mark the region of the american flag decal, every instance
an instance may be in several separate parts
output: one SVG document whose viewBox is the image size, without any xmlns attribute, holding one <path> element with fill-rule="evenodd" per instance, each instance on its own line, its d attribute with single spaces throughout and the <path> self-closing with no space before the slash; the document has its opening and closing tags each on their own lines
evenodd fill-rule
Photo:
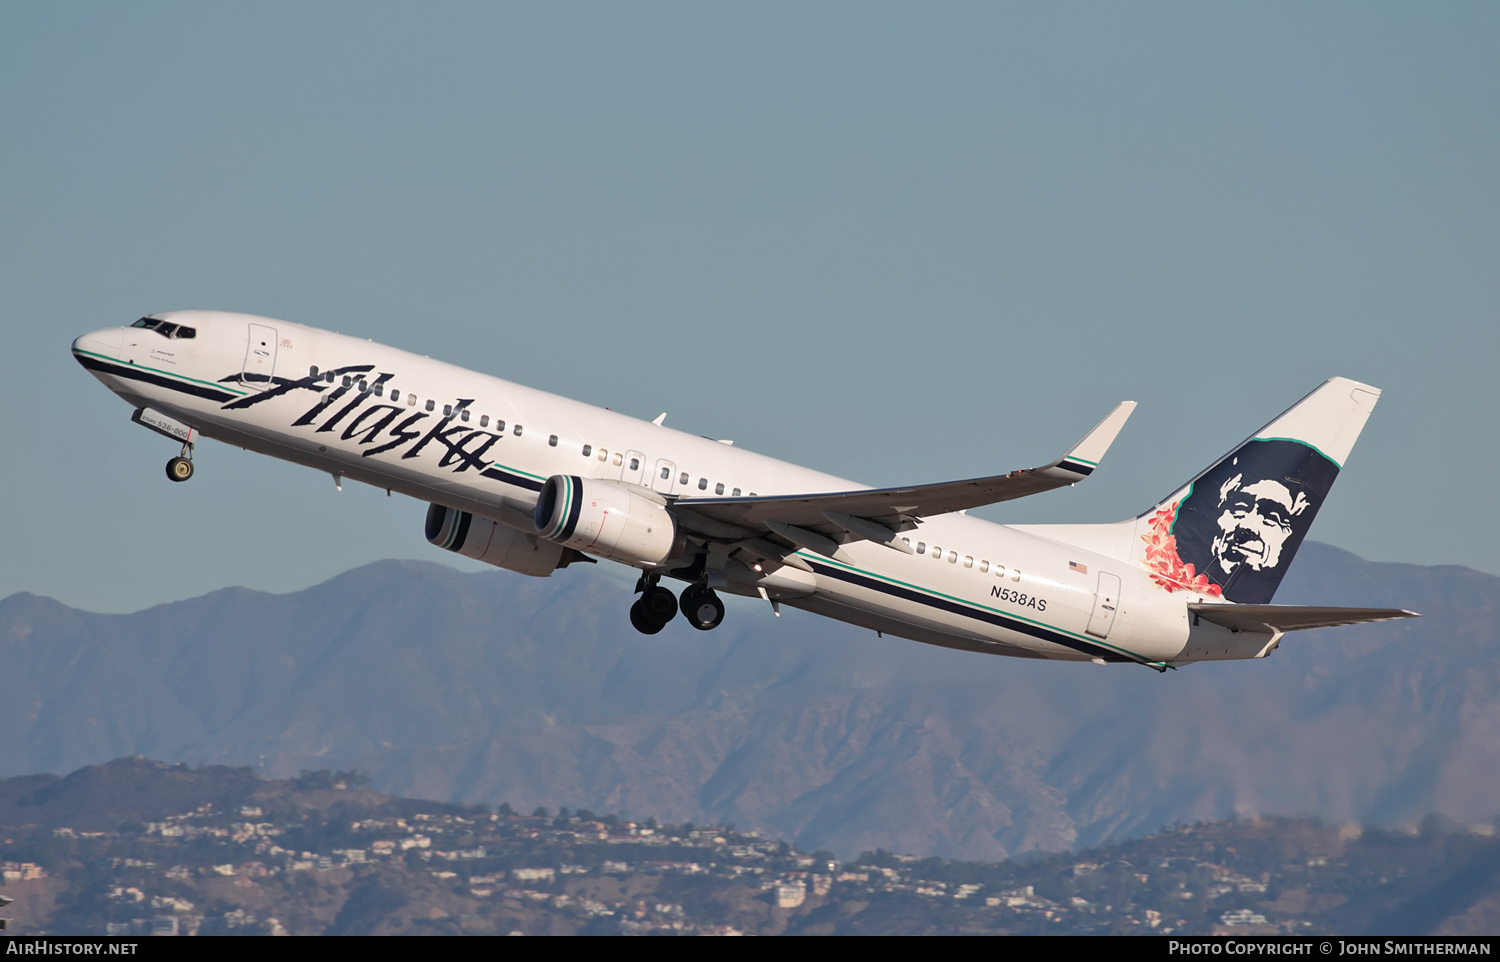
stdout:
<svg viewBox="0 0 1500 962">
<path fill-rule="evenodd" d="M 1083 574 L 1087 574 L 1088 572 L 1087 566 L 1079 563 L 1070 561 L 1069 566 L 1070 570 Z"/>
</svg>

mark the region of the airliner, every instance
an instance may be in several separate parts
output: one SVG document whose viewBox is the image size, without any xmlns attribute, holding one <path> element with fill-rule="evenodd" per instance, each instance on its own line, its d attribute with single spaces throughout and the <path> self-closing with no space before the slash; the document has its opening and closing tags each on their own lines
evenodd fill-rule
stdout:
<svg viewBox="0 0 1500 962">
<path fill-rule="evenodd" d="M 132 420 L 181 446 L 165 467 L 173 483 L 192 479 L 197 441 L 210 438 L 365 484 L 426 501 L 425 538 L 440 548 L 521 574 L 544 577 L 577 562 L 614 561 L 639 570 L 629 620 L 643 634 L 659 633 L 679 612 L 693 629 L 712 630 L 726 617 L 721 592 L 789 606 L 918 642 L 981 653 L 1053 660 L 1139 664 L 1161 671 L 1196 662 L 1266 657 L 1289 631 L 1416 616 L 1407 610 L 1274 605 L 1271 598 L 1378 399 L 1377 387 L 1333 377 L 1140 516 L 1106 524 L 999 524 L 968 516 L 967 510 L 1079 483 L 1090 477 L 1136 405 L 1124 401 L 1055 461 L 994 476 L 876 489 L 667 427 L 662 417 L 642 420 L 354 337 L 255 315 L 177 310 L 82 335 L 71 344 L 76 360 L 132 408 Z"/>
</svg>

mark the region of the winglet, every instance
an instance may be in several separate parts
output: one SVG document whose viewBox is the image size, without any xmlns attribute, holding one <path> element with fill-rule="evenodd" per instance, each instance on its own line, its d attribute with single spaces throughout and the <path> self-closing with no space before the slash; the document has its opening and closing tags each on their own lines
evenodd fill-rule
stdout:
<svg viewBox="0 0 1500 962">
<path fill-rule="evenodd" d="M 1090 476 L 1136 407 L 1136 402 L 1124 401 L 1119 404 L 1097 425 L 1081 439 L 1059 460 L 1040 470 L 1049 473 L 1057 470 L 1081 477 Z"/>
</svg>

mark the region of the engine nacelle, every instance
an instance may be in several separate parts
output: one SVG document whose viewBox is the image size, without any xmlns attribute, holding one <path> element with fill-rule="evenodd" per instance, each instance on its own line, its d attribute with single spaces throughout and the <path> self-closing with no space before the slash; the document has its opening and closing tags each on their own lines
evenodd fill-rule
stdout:
<svg viewBox="0 0 1500 962">
<path fill-rule="evenodd" d="M 496 522 L 432 503 L 428 509 L 425 530 L 427 540 L 434 545 L 486 563 L 531 576 L 544 577 L 576 560 L 586 560 L 573 550 Z"/>
<path fill-rule="evenodd" d="M 615 481 L 556 475 L 545 481 L 537 503 L 534 519 L 538 536 L 577 550 L 643 568 L 656 567 L 681 552 L 676 522 L 667 508 L 664 499 L 647 489 Z"/>
</svg>

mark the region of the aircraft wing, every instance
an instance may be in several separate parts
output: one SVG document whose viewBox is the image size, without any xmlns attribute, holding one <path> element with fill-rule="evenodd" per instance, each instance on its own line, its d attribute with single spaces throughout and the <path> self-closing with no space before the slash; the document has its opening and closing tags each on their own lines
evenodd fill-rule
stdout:
<svg viewBox="0 0 1500 962">
<path fill-rule="evenodd" d="M 1257 604 L 1197 603 L 1187 605 L 1194 617 L 1237 631 L 1277 631 L 1281 632 L 1419 617 L 1417 613 L 1402 609 L 1349 608 L 1335 607 Z"/>
<path fill-rule="evenodd" d="M 1090 475 L 1135 408 L 1135 401 L 1123 402 L 1061 457 L 1041 467 L 988 477 L 915 486 L 775 496 L 716 498 L 681 498 L 674 503 L 674 512 L 687 528 L 726 541 L 771 532 L 799 546 L 830 555 L 839 543 L 870 539 L 910 553 L 896 533 L 915 528 L 919 518 L 1020 498 L 1076 483 Z"/>
</svg>

